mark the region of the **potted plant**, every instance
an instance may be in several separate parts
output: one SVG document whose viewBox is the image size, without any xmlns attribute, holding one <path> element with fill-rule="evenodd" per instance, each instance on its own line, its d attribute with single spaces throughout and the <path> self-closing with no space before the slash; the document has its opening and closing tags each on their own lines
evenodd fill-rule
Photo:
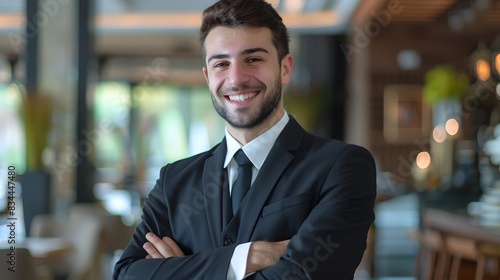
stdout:
<svg viewBox="0 0 500 280">
<path fill-rule="evenodd" d="M 424 95 L 424 100 L 433 107 L 437 105 L 438 103 L 453 100 L 459 100 L 462 96 L 468 87 L 469 83 L 466 75 L 457 72 L 454 68 L 449 65 L 439 65 L 427 72 L 425 76 L 425 83 L 423 91 Z"/>
<path fill-rule="evenodd" d="M 423 90 L 423 100 L 432 106 L 433 118 L 433 132 L 430 138 L 431 168 L 430 173 L 430 177 L 438 180 L 441 188 L 448 188 L 453 184 L 453 180 L 455 165 L 455 147 L 461 124 L 462 107 L 461 98 L 467 90 L 469 83 L 466 75 L 459 73 L 452 67 L 448 65 L 439 65 L 427 72 L 425 76 L 425 84 Z M 456 129 L 453 133 L 451 128 L 446 124 L 455 124 Z"/>
<path fill-rule="evenodd" d="M 425 102 L 432 106 L 433 114 L 433 128 L 439 125 L 444 126 L 449 119 L 454 118 L 460 122 L 461 108 L 461 98 L 467 90 L 469 83 L 467 76 L 462 73 L 458 73 L 451 65 L 438 65 L 426 73 L 425 78 L 425 82 L 423 90 L 423 98 Z"/>
<path fill-rule="evenodd" d="M 52 104 L 48 97 L 42 95 L 28 94 L 23 101 L 23 119 L 25 131 L 25 137 L 27 161 L 27 170 L 31 171 L 36 170 L 42 170 L 45 168 L 43 162 L 43 153 L 48 144 L 48 137 L 51 127 Z"/>
<path fill-rule="evenodd" d="M 24 96 L 22 115 L 24 127 L 26 150 L 26 169 L 25 173 L 20 175 L 19 180 L 21 184 L 23 205 L 24 221 L 26 228 L 26 234 L 29 234 L 31 220 L 35 215 L 49 213 L 50 211 L 51 189 L 51 178 L 50 173 L 43 160 L 43 154 L 48 145 L 49 134 L 51 129 L 52 107 L 52 102 L 48 95 L 36 94 L 38 93 L 29 93 Z"/>
</svg>

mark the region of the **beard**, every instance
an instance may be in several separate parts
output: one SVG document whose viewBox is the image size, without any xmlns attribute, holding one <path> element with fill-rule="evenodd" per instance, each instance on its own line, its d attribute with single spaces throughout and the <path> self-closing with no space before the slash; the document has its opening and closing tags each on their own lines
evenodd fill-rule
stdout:
<svg viewBox="0 0 500 280">
<path fill-rule="evenodd" d="M 241 113 L 237 112 L 233 114 L 229 112 L 227 108 L 211 94 L 212 102 L 215 109 L 220 116 L 228 123 L 232 126 L 239 129 L 248 129 L 253 128 L 265 122 L 277 108 L 280 103 L 282 92 L 281 78 L 277 78 L 274 85 L 269 91 L 269 95 L 262 101 L 262 105 L 255 114 L 250 115 L 245 118 L 241 118 L 241 114 L 244 114 L 244 112 Z M 246 83 L 239 86 L 240 87 L 222 88 L 218 91 L 218 96 L 224 96 L 224 93 L 230 91 L 246 90 L 251 89 L 257 89 L 263 92 L 268 88 L 264 84 L 259 82 L 258 84 L 252 85 Z"/>
</svg>

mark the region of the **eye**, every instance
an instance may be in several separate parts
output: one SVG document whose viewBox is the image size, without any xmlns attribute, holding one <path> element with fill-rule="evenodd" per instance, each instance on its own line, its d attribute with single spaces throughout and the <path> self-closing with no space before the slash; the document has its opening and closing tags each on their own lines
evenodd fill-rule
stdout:
<svg viewBox="0 0 500 280">
<path fill-rule="evenodd" d="M 212 67 L 215 68 L 225 67 L 229 65 L 227 62 L 217 62 L 215 63 L 214 63 Z"/>
<path fill-rule="evenodd" d="M 252 63 L 262 61 L 262 59 L 257 57 L 250 57 L 252 58 L 248 58 L 247 61 L 247 62 Z"/>
</svg>

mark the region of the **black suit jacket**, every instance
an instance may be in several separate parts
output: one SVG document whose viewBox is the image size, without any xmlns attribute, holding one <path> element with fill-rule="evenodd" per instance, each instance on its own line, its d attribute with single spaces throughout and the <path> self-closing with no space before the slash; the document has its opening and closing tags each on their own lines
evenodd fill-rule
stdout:
<svg viewBox="0 0 500 280">
<path fill-rule="evenodd" d="M 143 208 L 143 220 L 137 228 L 132 239 L 115 267 L 114 279 L 134 280 L 151 279 L 225 279 L 234 249 L 238 244 L 250 241 L 279 241 L 290 239 L 285 255 L 273 266 L 252 275 L 250 279 L 352 279 L 366 247 L 367 232 L 374 219 L 373 205 L 376 194 L 375 166 L 371 154 L 364 148 L 314 136 L 304 130 L 291 118 L 272 148 L 251 188 L 242 202 L 239 211 L 232 216 L 228 189 L 227 172 L 223 167 L 226 150 L 225 140 L 209 151 L 165 166 L 161 170 L 160 175 Z M 161 237 L 168 236 L 174 239 L 187 256 L 164 259 L 145 259 L 146 253 L 142 247 L 147 232 L 152 232 Z"/>
</svg>

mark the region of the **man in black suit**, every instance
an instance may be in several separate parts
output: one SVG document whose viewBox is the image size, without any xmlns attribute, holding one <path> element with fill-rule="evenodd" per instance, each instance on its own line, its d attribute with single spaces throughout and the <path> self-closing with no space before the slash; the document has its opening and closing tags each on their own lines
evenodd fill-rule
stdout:
<svg viewBox="0 0 500 280">
<path fill-rule="evenodd" d="M 282 87 L 290 82 L 294 60 L 288 49 L 289 39 L 287 30 L 277 12 L 264 0 L 221 0 L 203 12 L 201 40 L 206 66 L 202 69 L 211 92 L 215 110 L 226 120 L 226 136 L 218 145 L 208 151 L 165 166 L 161 169 L 159 178 L 145 203 L 142 221 L 135 231 L 133 238 L 115 267 L 114 279 L 337 279 L 352 279 L 366 247 L 367 232 L 374 219 L 373 205 L 376 194 L 374 160 L 366 149 L 334 140 L 323 139 L 307 133 L 284 109 Z M 240 149 L 246 155 L 249 171 L 242 170 L 245 163 L 236 163 L 235 154 L 241 155 Z M 248 177 L 248 184 L 240 183 L 243 177 Z"/>
</svg>

